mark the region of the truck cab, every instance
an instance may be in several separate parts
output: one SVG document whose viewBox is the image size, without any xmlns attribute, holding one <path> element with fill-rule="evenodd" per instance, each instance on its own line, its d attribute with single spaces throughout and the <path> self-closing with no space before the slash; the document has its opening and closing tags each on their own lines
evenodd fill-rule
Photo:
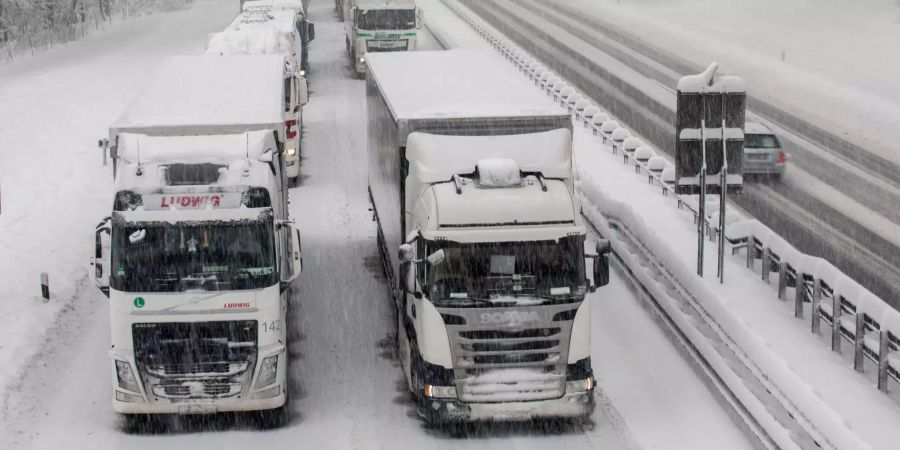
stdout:
<svg viewBox="0 0 900 450">
<path fill-rule="evenodd" d="M 572 182 L 570 131 L 556 130 L 548 132 L 507 136 L 448 136 L 414 132 L 408 137 L 406 158 L 409 162 L 406 193 L 408 239 L 398 250 L 402 262 L 399 277 L 405 281 L 401 298 L 400 351 L 410 390 L 416 395 L 418 413 L 430 422 L 519 419 L 548 416 L 583 417 L 592 413 L 594 380 L 590 360 L 590 304 L 585 295 L 609 281 L 605 247 L 592 254 L 585 252 L 585 231 Z M 585 257 L 595 262 L 587 267 Z"/>
<path fill-rule="evenodd" d="M 414 0 L 354 0 L 346 3 L 344 14 L 347 50 L 353 62 L 357 75 L 363 77 L 366 72 L 366 53 L 373 52 L 411 51 L 416 49 L 417 30 L 421 28 L 421 10 L 417 7 Z"/>
<path fill-rule="evenodd" d="M 96 285 L 109 297 L 111 330 L 110 365 L 113 410 L 125 414 L 199 414 L 226 411 L 283 411 L 287 393 L 287 342 L 286 317 L 291 286 L 302 270 L 299 230 L 288 220 L 285 181 L 277 139 L 273 132 L 255 131 L 231 135 L 163 136 L 123 133 L 118 138 L 115 190 L 112 215 L 97 226 L 90 273 Z"/>
</svg>

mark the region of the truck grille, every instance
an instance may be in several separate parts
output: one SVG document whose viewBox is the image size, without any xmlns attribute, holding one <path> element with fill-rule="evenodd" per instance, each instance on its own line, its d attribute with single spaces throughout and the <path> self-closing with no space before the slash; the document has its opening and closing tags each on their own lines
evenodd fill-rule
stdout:
<svg viewBox="0 0 900 450">
<path fill-rule="evenodd" d="M 464 325 L 447 325 L 453 360 L 457 391 L 460 400 L 467 402 L 494 402 L 531 401 L 560 398 L 564 395 L 569 344 L 573 320 L 552 320 L 561 312 L 577 309 L 580 303 L 523 308 L 439 308 L 439 312 L 464 317 Z M 528 317 L 527 323 L 515 318 Z M 567 316 L 574 318 L 574 313 Z"/>
<path fill-rule="evenodd" d="M 226 398 L 242 395 L 249 386 L 253 374 L 257 352 L 257 321 L 222 321 L 216 322 L 141 323 L 133 324 L 132 331 L 138 372 L 147 392 L 152 393 L 156 401 L 185 401 Z"/>
</svg>

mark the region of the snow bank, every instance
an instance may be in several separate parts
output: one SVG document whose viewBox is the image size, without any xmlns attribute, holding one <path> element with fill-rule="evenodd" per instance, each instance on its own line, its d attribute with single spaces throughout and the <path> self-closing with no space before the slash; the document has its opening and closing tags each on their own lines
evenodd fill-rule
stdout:
<svg viewBox="0 0 900 450">
<path fill-rule="evenodd" d="M 656 258 L 664 269 L 672 274 L 714 320 L 757 369 L 777 387 L 782 395 L 808 419 L 816 431 L 826 438 L 830 444 L 839 449 L 861 449 L 872 448 L 846 426 L 842 418 L 829 407 L 817 394 L 812 387 L 799 378 L 790 368 L 789 364 L 771 352 L 764 340 L 746 327 L 705 284 L 683 263 L 682 258 L 639 217 L 631 207 L 604 194 L 600 186 L 591 181 L 587 173 L 582 172 L 580 185 L 585 213 L 590 222 L 611 236 L 609 221 L 614 221 L 636 237 Z M 776 424 L 764 410 L 757 410 L 755 417 L 763 423 L 782 448 L 796 448 L 796 444 L 787 439 L 786 431 Z M 629 254 L 622 242 L 613 240 L 612 244 L 617 254 Z M 732 389 L 740 390 L 740 386 L 734 386 L 738 379 L 726 380 Z M 743 397 L 753 411 L 753 398 Z M 644 279 L 643 284 L 653 286 L 656 281 Z M 637 275 L 642 271 L 635 267 Z"/>
</svg>

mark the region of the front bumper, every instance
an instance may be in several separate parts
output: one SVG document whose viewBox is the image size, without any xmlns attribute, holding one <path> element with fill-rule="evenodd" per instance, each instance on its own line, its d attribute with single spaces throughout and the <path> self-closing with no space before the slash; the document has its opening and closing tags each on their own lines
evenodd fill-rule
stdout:
<svg viewBox="0 0 900 450">
<path fill-rule="evenodd" d="M 286 403 L 286 395 L 282 387 L 279 395 L 265 399 L 255 399 L 228 401 L 180 403 L 156 402 L 151 403 L 145 402 L 124 402 L 116 400 L 115 395 L 112 402 L 114 411 L 126 414 L 213 414 L 221 412 L 237 412 L 271 410 L 281 407 Z"/>
<path fill-rule="evenodd" d="M 422 398 L 417 403 L 417 413 L 429 423 L 443 423 L 489 421 L 499 422 L 518 421 L 546 418 L 580 418 L 589 416 L 594 411 L 595 403 L 592 390 L 565 394 L 562 398 L 549 400 L 496 403 L 465 403 L 455 399 L 431 398 Z"/>
</svg>

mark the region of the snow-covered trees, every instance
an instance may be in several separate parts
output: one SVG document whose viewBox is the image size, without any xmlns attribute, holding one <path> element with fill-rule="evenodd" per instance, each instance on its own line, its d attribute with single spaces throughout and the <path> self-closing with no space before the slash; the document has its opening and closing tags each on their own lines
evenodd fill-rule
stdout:
<svg viewBox="0 0 900 450">
<path fill-rule="evenodd" d="M 14 59 L 17 54 L 36 50 L 80 38 L 94 29 L 102 27 L 103 23 L 157 11 L 168 10 L 184 6 L 193 0 L 0 0 L 0 61 Z"/>
</svg>

